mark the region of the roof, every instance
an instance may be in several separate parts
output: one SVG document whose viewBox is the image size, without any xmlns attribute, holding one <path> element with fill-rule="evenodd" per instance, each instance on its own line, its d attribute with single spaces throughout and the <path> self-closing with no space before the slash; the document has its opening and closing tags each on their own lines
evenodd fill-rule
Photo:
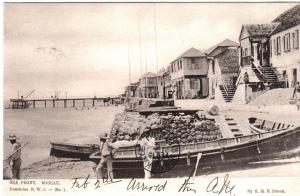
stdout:
<svg viewBox="0 0 300 196">
<path fill-rule="evenodd" d="M 165 68 L 164 68 L 160 70 L 159 71 L 157 74 L 158 76 L 162 76 L 166 74 L 167 74 L 167 73 L 169 70 Z"/>
<path fill-rule="evenodd" d="M 227 39 L 226 39 L 221 42 L 211 47 L 204 52 L 208 55 L 209 55 L 216 49 L 219 47 L 235 47 L 239 46 L 239 44 L 231 40 Z"/>
<path fill-rule="evenodd" d="M 157 77 L 157 74 L 150 72 L 146 72 L 148 73 L 143 74 L 141 78 L 152 77 Z"/>
<path fill-rule="evenodd" d="M 265 24 L 244 24 L 242 28 L 243 30 L 243 28 L 248 32 L 249 36 L 267 36 L 277 27 L 278 23 L 269 23 Z"/>
<path fill-rule="evenodd" d="M 279 24 L 275 30 L 271 33 L 274 34 L 283 31 L 292 27 L 300 24 L 300 3 L 292 8 L 286 11 L 280 15 L 271 22 L 274 22 L 279 23 Z"/>
<path fill-rule="evenodd" d="M 193 47 L 189 49 L 183 53 L 173 61 L 172 62 L 176 61 L 177 59 L 184 58 L 200 57 L 205 57 L 206 55 L 204 53 L 197 49 Z"/>
</svg>

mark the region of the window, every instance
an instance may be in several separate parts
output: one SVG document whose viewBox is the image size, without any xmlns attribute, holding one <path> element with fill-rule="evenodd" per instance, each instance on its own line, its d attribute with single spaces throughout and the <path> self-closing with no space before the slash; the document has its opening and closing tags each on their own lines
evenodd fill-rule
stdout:
<svg viewBox="0 0 300 196">
<path fill-rule="evenodd" d="M 195 64 L 195 59 L 192 58 L 191 61 L 192 64 Z"/>
<path fill-rule="evenodd" d="M 290 50 L 290 33 L 286 33 L 288 34 L 285 34 L 283 38 L 284 52 L 289 52 Z"/>
<path fill-rule="evenodd" d="M 273 45 L 274 55 L 278 55 L 277 52 L 277 48 L 276 39 L 273 40 Z"/>
<path fill-rule="evenodd" d="M 193 79 L 195 78 L 191 79 L 190 80 L 190 89 L 199 89 L 198 84 L 198 79 Z"/>
<path fill-rule="evenodd" d="M 244 56 L 248 56 L 248 48 L 245 48 L 244 51 Z"/>
<path fill-rule="evenodd" d="M 270 51 L 270 55 L 272 58 L 272 41 L 269 42 L 270 46 L 269 44 Z"/>
<path fill-rule="evenodd" d="M 295 31 L 292 35 L 293 49 L 299 49 L 299 30 L 295 30 Z"/>
<path fill-rule="evenodd" d="M 180 69 L 182 69 L 182 60 L 180 60 Z"/>
<path fill-rule="evenodd" d="M 212 65 L 212 71 L 214 75 L 215 73 L 215 60 L 213 58 Z"/>
<path fill-rule="evenodd" d="M 148 85 L 155 85 L 156 83 L 156 78 L 148 78 Z"/>
<path fill-rule="evenodd" d="M 277 37 L 276 42 L 276 54 L 279 55 L 281 54 L 281 38 L 279 37 Z"/>
</svg>

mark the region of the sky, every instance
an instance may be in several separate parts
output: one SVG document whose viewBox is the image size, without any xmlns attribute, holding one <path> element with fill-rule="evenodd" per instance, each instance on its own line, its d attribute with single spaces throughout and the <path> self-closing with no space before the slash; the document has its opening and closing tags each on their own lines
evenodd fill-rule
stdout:
<svg viewBox="0 0 300 196">
<path fill-rule="evenodd" d="M 59 97 L 72 97 L 109 96 L 122 94 L 129 81 L 134 82 L 146 71 L 156 72 L 157 70 L 167 66 L 174 59 L 189 48 L 194 47 L 203 51 L 227 38 L 237 42 L 242 24 L 257 23 L 266 23 L 270 22 L 281 13 L 295 5 L 295 3 L 209 3 L 99 3 L 4 3 L 4 100 L 27 94 L 32 90 L 36 90 L 29 98 L 48 98 L 54 95 L 56 91 L 60 92 Z M 129 78 L 129 64 L 131 69 Z"/>
</svg>

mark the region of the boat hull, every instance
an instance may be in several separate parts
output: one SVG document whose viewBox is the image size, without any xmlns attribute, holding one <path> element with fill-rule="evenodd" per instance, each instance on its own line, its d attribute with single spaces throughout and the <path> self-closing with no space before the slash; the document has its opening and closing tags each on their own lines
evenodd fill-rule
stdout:
<svg viewBox="0 0 300 196">
<path fill-rule="evenodd" d="M 208 150 L 201 150 L 187 153 L 185 152 L 181 154 L 177 160 L 173 160 L 174 167 L 168 171 L 160 173 L 158 172 L 152 173 L 152 177 L 172 177 L 185 176 L 189 175 L 189 172 L 193 172 L 197 159 L 198 152 L 202 154 L 196 175 L 201 174 L 201 168 L 210 167 L 220 167 L 228 165 L 241 164 L 252 162 L 277 159 L 296 156 L 300 156 L 300 127 L 297 128 L 279 132 L 269 137 L 250 140 L 241 144 L 215 148 Z M 130 157 L 132 158 L 114 159 L 113 164 L 114 176 L 117 178 L 143 178 L 143 167 L 141 161 L 134 157 Z M 153 167 L 156 165 L 161 164 L 161 161 L 154 160 Z M 234 138 L 238 140 L 240 138 Z"/>
<path fill-rule="evenodd" d="M 52 148 L 51 146 L 50 156 L 62 157 L 67 158 L 75 158 L 88 159 L 90 155 L 98 150 L 99 150 L 99 146 L 95 144 L 82 144 L 84 145 L 76 144 L 58 143 L 51 143 Z"/>
</svg>

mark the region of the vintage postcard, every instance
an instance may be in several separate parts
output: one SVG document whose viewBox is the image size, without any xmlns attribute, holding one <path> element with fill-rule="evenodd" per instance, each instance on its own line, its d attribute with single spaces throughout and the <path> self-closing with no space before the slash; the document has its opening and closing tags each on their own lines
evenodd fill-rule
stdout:
<svg viewBox="0 0 300 196">
<path fill-rule="evenodd" d="M 4 195 L 81 195 L 120 194 L 129 195 L 154 194 L 221 195 L 227 196 L 249 195 L 283 196 L 300 195 L 300 2 L 261 3 L 216 3 L 118 2 L 67 2 L 29 3 L 5 2 L 3 6 L 4 13 L 3 38 L 4 56 L 3 73 L 3 177 L 2 182 Z"/>
</svg>

